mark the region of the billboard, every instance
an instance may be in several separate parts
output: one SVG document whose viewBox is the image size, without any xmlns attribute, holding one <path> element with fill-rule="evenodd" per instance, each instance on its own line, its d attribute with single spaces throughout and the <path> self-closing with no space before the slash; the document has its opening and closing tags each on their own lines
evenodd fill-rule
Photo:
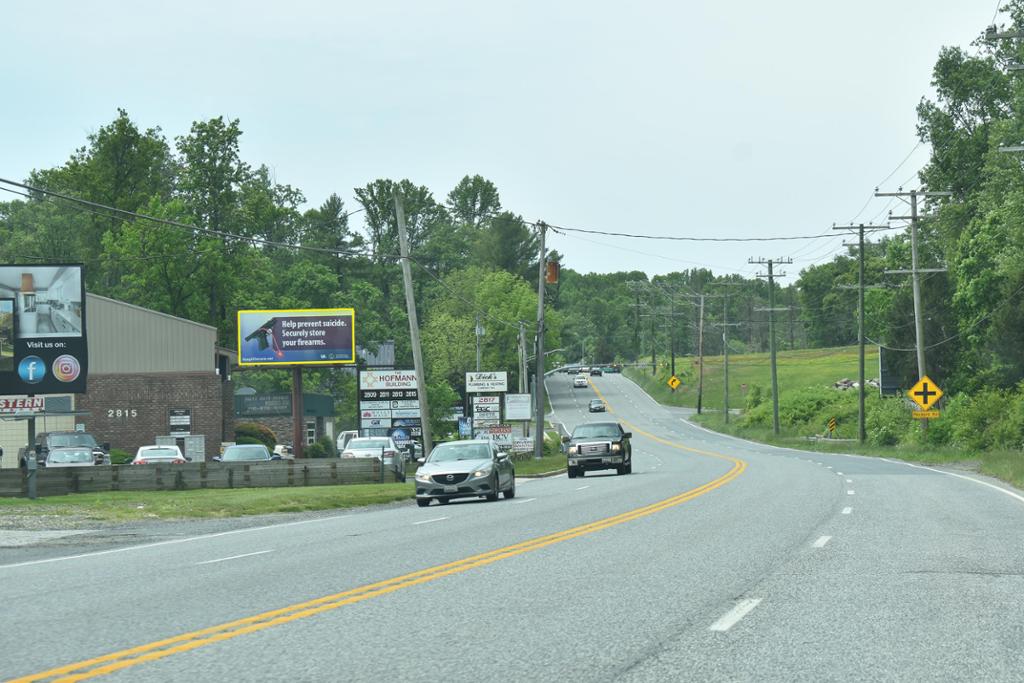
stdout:
<svg viewBox="0 0 1024 683">
<path fill-rule="evenodd" d="M 79 264 L 0 265 L 0 394 L 20 394 L 85 393 L 88 365 L 83 270 Z"/>
<path fill-rule="evenodd" d="M 240 366 L 317 365 L 350 364 L 355 362 L 354 309 L 348 308 L 330 309 L 264 310 L 238 310 L 238 361 Z"/>
<path fill-rule="evenodd" d="M 499 392 L 503 392 L 507 391 L 507 372 L 502 371 L 498 372 L 466 372 L 466 389 L 467 393 Z"/>
<path fill-rule="evenodd" d="M 506 419 L 512 421 L 525 421 L 531 419 L 532 397 L 530 394 L 507 394 L 504 396 L 505 402 L 505 411 Z"/>
</svg>

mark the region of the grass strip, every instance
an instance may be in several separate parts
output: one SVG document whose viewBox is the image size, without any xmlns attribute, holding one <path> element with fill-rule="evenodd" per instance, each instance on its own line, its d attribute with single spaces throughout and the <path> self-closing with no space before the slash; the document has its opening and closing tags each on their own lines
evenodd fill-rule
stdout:
<svg viewBox="0 0 1024 683">
<path fill-rule="evenodd" d="M 82 517 L 88 519 L 119 522 L 157 519 L 191 518 L 223 518 L 283 512 L 297 512 L 358 507 L 410 499 L 415 495 L 412 483 L 389 483 L 385 484 L 361 484 L 336 486 L 233 489 L 210 489 L 183 491 L 104 492 L 45 497 L 34 500 L 19 498 L 0 499 L 0 514 L 38 514 Z"/>
</svg>

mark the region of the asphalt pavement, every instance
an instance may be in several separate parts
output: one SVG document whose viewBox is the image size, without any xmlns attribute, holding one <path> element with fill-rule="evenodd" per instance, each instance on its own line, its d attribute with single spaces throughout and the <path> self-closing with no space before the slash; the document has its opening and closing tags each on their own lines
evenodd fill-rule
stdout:
<svg viewBox="0 0 1024 683">
<path fill-rule="evenodd" d="M 634 474 L 594 473 L 519 481 L 517 498 L 493 503 L 470 501 L 418 508 L 413 503 L 234 528 L 140 544 L 81 545 L 70 535 L 58 551 L 0 553 L 0 670 L 6 678 L 138 681 L 535 680 L 1022 680 L 1024 668 L 1024 538 L 1024 496 L 984 477 L 862 457 L 809 453 L 759 445 L 712 433 L 685 422 L 685 412 L 660 406 L 621 375 L 594 376 L 591 387 L 572 389 L 570 374 L 548 379 L 553 415 L 570 430 L 581 422 L 615 419 L 633 434 Z M 586 404 L 600 394 L 612 412 L 590 414 Z"/>
</svg>

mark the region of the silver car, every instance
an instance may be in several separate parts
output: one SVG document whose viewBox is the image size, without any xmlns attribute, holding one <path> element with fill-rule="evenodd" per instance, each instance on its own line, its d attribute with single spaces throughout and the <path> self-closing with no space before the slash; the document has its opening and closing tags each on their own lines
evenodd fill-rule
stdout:
<svg viewBox="0 0 1024 683">
<path fill-rule="evenodd" d="M 415 475 L 417 505 L 427 507 L 434 498 L 444 505 L 452 499 L 466 497 L 483 497 L 490 501 L 496 501 L 501 493 L 507 498 L 515 497 L 515 471 L 508 454 L 500 452 L 494 442 L 489 440 L 468 440 L 444 443 L 435 447 Z"/>
</svg>

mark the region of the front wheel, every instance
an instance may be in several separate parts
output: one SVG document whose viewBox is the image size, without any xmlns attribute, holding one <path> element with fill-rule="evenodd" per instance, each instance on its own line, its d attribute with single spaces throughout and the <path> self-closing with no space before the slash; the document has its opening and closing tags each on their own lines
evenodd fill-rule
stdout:
<svg viewBox="0 0 1024 683">
<path fill-rule="evenodd" d="M 503 492 L 505 499 L 511 499 L 515 497 L 516 489 L 515 479 L 513 475 L 512 479 L 512 483 L 507 491 Z"/>
<path fill-rule="evenodd" d="M 495 474 L 492 488 L 492 492 L 485 495 L 487 501 L 491 502 L 498 501 L 500 493 L 499 478 L 497 474 Z"/>
</svg>

